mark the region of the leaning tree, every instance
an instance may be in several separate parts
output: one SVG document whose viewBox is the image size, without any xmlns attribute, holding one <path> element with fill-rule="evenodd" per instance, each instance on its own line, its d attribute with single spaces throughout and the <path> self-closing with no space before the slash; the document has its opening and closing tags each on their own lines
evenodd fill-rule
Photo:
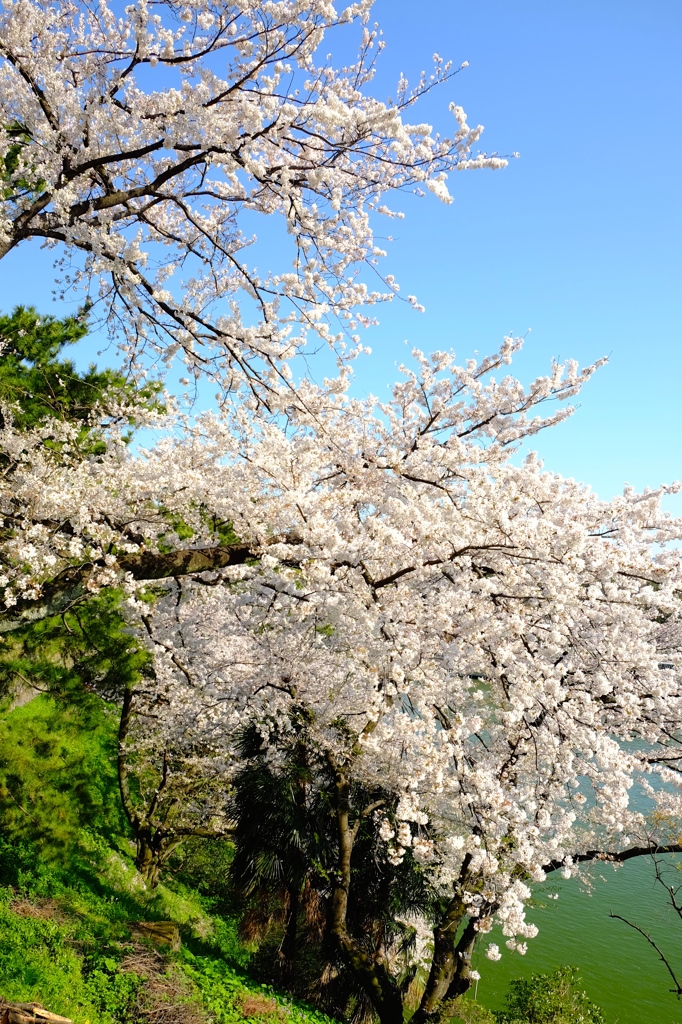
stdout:
<svg viewBox="0 0 682 1024">
<path fill-rule="evenodd" d="M 393 929 L 374 935 L 355 928 L 364 860 L 353 854 L 371 829 L 378 857 L 396 868 L 407 860 L 425 876 L 435 899 L 411 924 L 432 934 L 420 947 L 428 973 L 416 1020 L 428 1019 L 469 985 L 473 943 L 499 922 L 510 948 L 522 954 L 537 929 L 525 919 L 530 882 L 596 858 L 621 860 L 653 850 L 659 841 L 629 802 L 630 789 L 643 779 L 667 816 L 679 809 L 681 687 L 669 665 L 679 647 L 681 567 L 676 547 L 682 525 L 660 510 L 661 491 L 603 501 L 586 488 L 545 471 L 534 456 L 514 461 L 516 443 L 566 415 L 566 409 L 539 415 L 546 400 L 572 396 L 591 372 L 568 363 L 525 388 L 510 376 L 495 379 L 517 346 L 509 339 L 497 355 L 459 367 L 450 355 L 419 356 L 386 404 L 353 399 L 335 382 L 321 388 L 304 382 L 297 404 L 282 385 L 277 416 L 243 403 L 171 430 L 150 450 L 133 453 L 110 428 L 105 452 L 84 459 L 67 444 L 44 446 L 45 427 L 15 432 L 7 414 L 2 446 L 13 461 L 3 495 L 6 629 L 74 604 L 112 584 L 126 589 L 129 626 L 153 657 L 155 685 L 170 733 L 216 736 L 239 770 L 239 739 L 245 728 L 256 728 L 276 774 L 302 744 L 310 777 L 307 800 L 323 796 L 334 819 L 321 898 L 327 902 L 327 937 L 384 1024 L 402 1020 L 404 996 Z"/>
</svg>

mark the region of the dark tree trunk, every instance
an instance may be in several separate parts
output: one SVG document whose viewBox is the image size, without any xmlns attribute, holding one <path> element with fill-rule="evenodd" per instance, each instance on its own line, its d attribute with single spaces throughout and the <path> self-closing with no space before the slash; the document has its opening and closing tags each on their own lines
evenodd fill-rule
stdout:
<svg viewBox="0 0 682 1024">
<path fill-rule="evenodd" d="M 281 946 L 281 953 L 286 965 L 292 965 L 297 952 L 298 940 L 298 917 L 300 905 L 300 893 L 294 889 L 289 889 L 287 893 L 287 906 L 285 922 L 285 931 Z"/>
<path fill-rule="evenodd" d="M 151 888 L 155 888 L 159 883 L 162 871 L 171 855 L 184 841 L 184 837 L 179 837 L 147 823 L 139 827 L 136 834 L 137 851 L 135 861 L 135 866 Z"/>
<path fill-rule="evenodd" d="M 458 942 L 455 950 L 456 964 L 454 976 L 448 988 L 445 999 L 450 1000 L 464 994 L 472 985 L 471 972 L 471 959 L 478 934 L 475 927 L 476 919 L 470 918 Z"/>
<path fill-rule="evenodd" d="M 137 835 L 137 852 L 135 860 L 135 866 L 146 882 L 152 888 L 156 888 L 159 882 L 163 860 L 162 851 L 149 829 L 143 829 Z"/>
<path fill-rule="evenodd" d="M 338 867 L 331 900 L 329 928 L 332 939 L 342 960 L 351 971 L 369 998 L 382 1024 L 403 1024 L 403 1002 L 398 987 L 383 963 L 367 954 L 348 932 L 347 916 L 351 879 L 351 857 L 359 820 L 353 828 L 350 823 L 350 787 L 347 779 L 342 772 L 336 770 L 336 817 L 338 829 L 339 852 Z"/>
<path fill-rule="evenodd" d="M 457 972 L 458 965 L 455 943 L 456 934 L 466 912 L 466 906 L 458 899 L 452 902 L 443 920 L 434 930 L 434 951 L 428 981 L 420 1004 L 412 1019 L 413 1024 L 424 1024 L 438 1019 L 441 1004 L 446 997 Z"/>
<path fill-rule="evenodd" d="M 438 1019 L 443 1001 L 448 997 L 450 989 L 461 968 L 462 960 L 459 955 L 462 950 L 462 940 L 456 942 L 458 930 L 467 913 L 467 906 L 463 901 L 459 893 L 466 880 L 471 857 L 468 853 L 462 865 L 455 893 L 439 923 L 434 928 L 434 950 L 428 979 L 420 1005 L 411 1020 L 411 1024 L 427 1024 Z M 470 921 L 462 937 L 467 934 Z"/>
</svg>

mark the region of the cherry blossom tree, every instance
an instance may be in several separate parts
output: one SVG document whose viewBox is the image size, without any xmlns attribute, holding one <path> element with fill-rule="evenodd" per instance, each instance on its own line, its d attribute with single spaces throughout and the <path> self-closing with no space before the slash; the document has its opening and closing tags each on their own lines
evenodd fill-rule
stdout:
<svg viewBox="0 0 682 1024">
<path fill-rule="evenodd" d="M 64 281 L 85 287 L 134 362 L 144 352 L 167 363 L 179 352 L 192 374 L 210 373 L 229 386 L 248 385 L 262 397 L 311 334 L 328 342 L 342 358 L 358 347 L 357 327 L 370 321 L 361 310 L 393 297 L 399 289 L 391 276 L 381 277 L 377 265 L 383 251 L 373 235 L 375 218 L 401 216 L 385 204 L 390 192 L 429 190 L 448 203 L 447 176 L 452 170 L 504 166 L 507 160 L 475 152 L 482 127 L 469 128 L 463 109 L 451 103 L 455 129 L 451 137 L 435 135 L 429 125 L 408 123 L 404 116 L 419 97 L 457 72 L 436 55 L 433 73 L 410 88 L 402 77 L 392 101 L 380 102 L 369 92 L 380 39 L 368 21 L 372 0 L 359 0 L 342 9 L 327 0 L 141 2 L 124 6 L 115 2 L 4 0 L 0 6 L 0 257 L 30 239 L 39 239 L 76 258 Z M 258 213 L 279 224 L 289 261 L 261 273 L 248 257 Z M 320 51 L 328 32 L 356 23 L 361 31 L 357 61 L 338 69 Z"/>
<path fill-rule="evenodd" d="M 347 359 L 361 348 L 357 328 L 370 322 L 367 308 L 397 294 L 395 281 L 378 275 L 375 217 L 398 215 L 385 202 L 393 191 L 429 189 L 447 202 L 446 174 L 455 169 L 502 166 L 503 160 L 473 154 L 480 135 L 457 106 L 451 140 L 402 120 L 415 99 L 454 73 L 437 59 L 434 75 L 382 104 L 368 94 L 379 40 L 368 27 L 369 1 L 338 10 L 327 0 L 95 4 L 0 2 L 0 256 L 32 237 L 81 255 L 74 283 L 91 286 L 134 367 L 180 355 L 191 374 L 220 380 L 220 410 L 194 418 L 153 401 L 137 411 L 128 391 L 103 396 L 90 418 L 97 446 L 83 445 L 84 424 L 47 416 L 28 426 L 11 398 L 1 409 L 2 630 L 72 610 L 109 586 L 125 593 L 129 633 L 153 658 L 153 694 L 138 693 L 138 711 L 158 715 L 148 737 L 154 751 L 180 750 L 188 783 L 216 768 L 227 783 L 238 776 L 243 730 L 256 730 L 273 773 L 282 772 L 302 743 L 311 775 L 306 800 L 323 796 L 332 813 L 325 887 L 328 939 L 384 1024 L 402 1024 L 404 1003 L 395 926 L 378 937 L 362 929 L 358 849 L 371 841 L 384 866 L 420 871 L 434 896 L 431 909 L 412 919 L 427 976 L 414 1024 L 435 1018 L 442 1004 L 468 988 L 472 945 L 499 923 L 510 951 L 523 954 L 536 929 L 525 917 L 530 883 L 599 858 L 618 860 L 680 846 L 661 843 L 629 801 L 633 785 L 645 790 L 663 818 L 680 817 L 681 695 L 675 660 L 680 648 L 681 524 L 660 510 L 669 488 L 603 501 L 582 485 L 545 471 L 533 454 L 520 462 L 519 443 L 570 415 L 569 401 L 596 369 L 568 363 L 524 386 L 505 371 L 521 341 L 509 338 L 490 357 L 460 365 L 450 353 L 415 354 L 386 403 L 352 398 Z M 272 214 L 291 244 L 292 264 L 259 274 L 244 254 L 256 214 Z M 294 379 L 290 361 L 314 338 L 328 342 L 339 358 L 338 375 L 320 385 Z M 355 21 L 362 25 L 360 56 L 342 71 L 317 55 L 327 31 Z M 147 450 L 131 451 L 123 431 L 129 419 L 160 433 Z M 144 729 L 122 736 L 122 751 L 146 758 Z"/>
<path fill-rule="evenodd" d="M 334 812 L 334 869 L 328 876 L 329 936 L 385 1024 L 402 1019 L 403 1001 L 392 948 L 372 948 L 353 929 L 352 901 L 360 901 L 352 852 L 360 834 L 371 825 L 389 865 L 411 858 L 439 896 L 429 927 L 428 977 L 416 1020 L 431 1019 L 443 1002 L 468 988 L 472 944 L 499 922 L 510 949 L 522 954 L 537 930 L 525 917 L 530 882 L 599 857 L 620 860 L 651 851 L 657 843 L 628 799 L 632 785 L 646 786 L 664 815 L 679 814 L 680 688 L 673 664 L 680 640 L 680 560 L 676 547 L 682 525 L 659 509 L 666 489 L 604 501 L 579 484 L 544 471 L 536 458 L 512 459 L 519 441 L 569 415 L 565 405 L 541 415 L 544 402 L 572 397 L 593 371 L 568 364 L 524 387 L 511 376 L 496 377 L 521 343 L 507 339 L 498 354 L 460 367 L 449 354 L 416 357 L 387 404 L 352 399 L 339 380 L 320 388 L 303 381 L 298 402 L 282 384 L 275 414 L 241 401 L 172 428 L 150 450 L 134 455 L 110 429 L 105 453 L 87 458 L 42 444 L 43 429 L 14 433 L 8 414 L 2 442 L 11 464 L 2 510 L 12 528 L 3 538 L 6 627 L 85 598 L 108 584 L 127 588 L 130 625 L 153 656 L 156 684 L 166 703 L 169 727 L 181 732 L 197 721 L 231 757 L 244 727 L 257 727 L 276 767 L 303 732 L 307 756 Z"/>
</svg>

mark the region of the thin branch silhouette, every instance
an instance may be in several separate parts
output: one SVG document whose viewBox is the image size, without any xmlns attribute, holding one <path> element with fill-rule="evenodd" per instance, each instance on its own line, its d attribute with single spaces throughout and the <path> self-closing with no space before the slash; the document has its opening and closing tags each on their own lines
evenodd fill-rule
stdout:
<svg viewBox="0 0 682 1024">
<path fill-rule="evenodd" d="M 610 917 L 622 921 L 642 935 L 646 940 L 655 950 L 667 969 L 676 988 L 669 990 L 677 995 L 678 999 L 682 996 L 682 987 L 669 962 L 665 955 L 653 939 L 641 928 L 620 915 L 610 911 Z"/>
</svg>

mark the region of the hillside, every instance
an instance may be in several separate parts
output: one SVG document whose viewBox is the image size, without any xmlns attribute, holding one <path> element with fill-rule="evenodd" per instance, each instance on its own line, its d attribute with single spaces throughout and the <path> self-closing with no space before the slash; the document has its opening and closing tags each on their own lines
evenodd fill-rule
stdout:
<svg viewBox="0 0 682 1024">
<path fill-rule="evenodd" d="M 283 996 L 249 976 L 250 953 L 239 940 L 235 921 L 227 912 L 219 875 L 226 866 L 227 848 L 185 852 L 184 861 L 178 858 L 178 877 L 189 877 L 191 860 L 194 882 L 168 880 L 150 892 L 132 865 L 132 847 L 119 803 L 113 759 L 116 720 L 99 700 L 79 706 L 62 706 L 43 694 L 7 714 L 0 731 L 0 997 L 10 1001 L 39 1003 L 79 1024 L 112 1024 L 136 1020 L 174 1024 L 198 1024 L 209 1019 L 221 1024 L 237 1021 L 289 1021 L 293 1024 L 326 1024 L 324 1015 Z M 150 942 L 138 922 L 174 922 L 182 943 L 179 950 Z M 217 897 L 205 893 L 209 882 Z"/>
<path fill-rule="evenodd" d="M 172 866 L 155 889 L 149 888 L 133 864 L 134 844 L 120 801 L 115 761 L 118 711 L 97 697 L 83 693 L 77 702 L 28 691 L 12 707 L 6 702 L 0 728 L 0 1002 L 37 1003 L 80 1024 L 334 1024 L 326 1014 L 283 993 L 288 979 L 277 976 L 276 956 L 259 957 L 258 945 L 242 942 L 228 880 L 232 849 L 227 841 L 189 840 L 176 854 Z M 509 1010 L 492 1013 L 468 996 L 449 1006 L 442 1018 L 452 1024 L 557 1024 L 604 1024 L 601 1014 L 579 989 L 575 969 L 564 969 L 511 984 L 508 997 Z M 352 1017 L 355 1024 L 369 1024 L 369 1016 Z"/>
</svg>

